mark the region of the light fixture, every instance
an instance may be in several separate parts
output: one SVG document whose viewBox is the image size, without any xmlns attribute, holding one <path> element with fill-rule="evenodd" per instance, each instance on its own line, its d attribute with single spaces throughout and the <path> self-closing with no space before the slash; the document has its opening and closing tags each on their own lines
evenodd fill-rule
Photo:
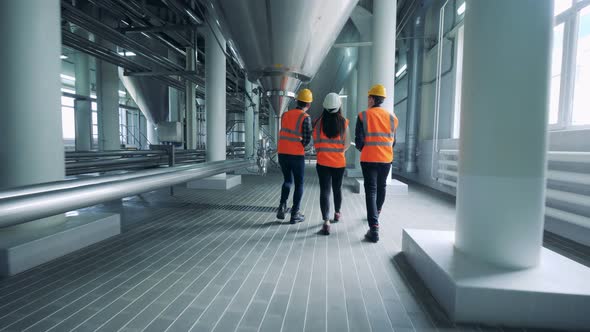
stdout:
<svg viewBox="0 0 590 332">
<path fill-rule="evenodd" d="M 405 63 L 398 71 L 395 75 L 396 78 L 400 77 L 406 70 L 407 69 L 407 65 Z"/>
<path fill-rule="evenodd" d="M 64 80 L 71 81 L 75 81 L 75 77 L 69 76 L 64 74 L 60 74 L 61 79 Z"/>
<path fill-rule="evenodd" d="M 119 51 L 118 54 L 122 56 L 131 57 L 131 56 L 135 56 L 137 55 L 133 52 L 129 51 Z"/>
<path fill-rule="evenodd" d="M 465 12 L 466 8 L 466 3 L 464 2 L 457 10 L 457 14 L 460 15 L 461 15 Z"/>
<path fill-rule="evenodd" d="M 61 60 L 66 59 L 69 57 L 65 55 L 60 55 L 60 59 L 63 59 Z"/>
</svg>

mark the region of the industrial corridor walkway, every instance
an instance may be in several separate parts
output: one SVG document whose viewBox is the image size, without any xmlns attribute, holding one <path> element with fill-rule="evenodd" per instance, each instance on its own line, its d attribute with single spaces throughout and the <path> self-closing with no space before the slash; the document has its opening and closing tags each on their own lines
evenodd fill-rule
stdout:
<svg viewBox="0 0 590 332">
<path fill-rule="evenodd" d="M 278 173 L 264 177 L 245 175 L 241 186 L 228 191 L 200 191 L 177 187 L 173 197 L 165 190 L 127 199 L 121 204 L 107 204 L 89 210 L 116 211 L 122 214 L 123 234 L 14 277 L 0 280 L 0 331 L 318 331 L 525 331 L 498 327 L 458 326 L 451 324 L 399 254 L 402 227 L 454 229 L 454 206 L 453 201 L 411 186 L 408 196 L 388 196 L 382 216 L 381 242 L 374 244 L 362 241 L 366 229 L 364 196 L 350 192 L 350 178 L 344 183 L 343 221 L 333 225 L 331 236 L 318 235 L 321 223 L 318 180 L 313 167 L 308 167 L 303 205 L 307 221 L 294 225 L 275 219 L 275 209 L 279 199 L 281 179 Z"/>
</svg>

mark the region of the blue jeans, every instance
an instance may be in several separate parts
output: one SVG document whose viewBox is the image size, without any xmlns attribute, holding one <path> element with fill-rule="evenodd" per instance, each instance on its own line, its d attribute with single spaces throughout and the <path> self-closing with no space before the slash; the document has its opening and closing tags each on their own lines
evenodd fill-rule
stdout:
<svg viewBox="0 0 590 332">
<path fill-rule="evenodd" d="M 304 156 L 298 155 L 278 154 L 279 163 L 284 177 L 284 182 L 282 186 L 282 190 L 280 204 L 286 204 L 289 196 L 291 187 L 294 182 L 295 190 L 294 188 L 293 204 L 291 212 L 293 214 L 299 211 L 303 192 L 305 161 Z"/>
<path fill-rule="evenodd" d="M 391 168 L 391 163 L 383 163 L 361 162 L 361 166 L 363 174 L 366 202 L 367 216 L 369 227 L 378 227 L 379 223 L 378 219 L 380 214 L 377 212 L 381 210 L 385 200 L 386 190 L 386 183 L 389 172 Z"/>
</svg>

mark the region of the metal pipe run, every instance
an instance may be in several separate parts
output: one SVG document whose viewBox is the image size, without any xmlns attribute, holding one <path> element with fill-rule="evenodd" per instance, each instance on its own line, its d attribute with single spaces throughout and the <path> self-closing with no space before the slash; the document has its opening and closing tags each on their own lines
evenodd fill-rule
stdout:
<svg viewBox="0 0 590 332">
<path fill-rule="evenodd" d="M 135 177 L 117 181 L 83 186 L 22 196 L 7 198 L 0 200 L 0 228 L 7 227 L 85 207 L 95 205 L 100 203 L 155 190 L 161 188 L 171 186 L 189 181 L 235 170 L 250 166 L 253 162 L 249 160 L 231 160 L 229 161 L 211 162 L 189 167 L 171 167 L 172 171 L 161 174 Z"/>
</svg>

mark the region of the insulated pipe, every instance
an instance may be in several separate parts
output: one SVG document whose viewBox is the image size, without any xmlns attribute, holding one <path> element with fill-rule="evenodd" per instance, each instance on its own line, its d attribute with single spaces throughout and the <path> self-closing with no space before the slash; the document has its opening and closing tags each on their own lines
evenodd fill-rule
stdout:
<svg viewBox="0 0 590 332">
<path fill-rule="evenodd" d="M 206 147 L 207 145 L 207 161 L 217 161 L 226 159 L 226 70 L 225 41 L 221 35 L 215 24 L 211 24 L 206 35 L 206 114 L 207 136 Z M 220 44 L 218 44 L 216 37 L 220 39 Z"/>
<path fill-rule="evenodd" d="M 457 215 L 455 247 L 475 259 L 510 268 L 529 268 L 539 264 L 544 222 L 549 87 L 551 62 L 551 44 L 553 29 L 553 1 L 513 0 L 479 1 L 468 0 L 466 4 L 465 23 L 460 147 L 457 204 Z M 508 25 L 500 22 L 519 22 Z"/>
<path fill-rule="evenodd" d="M 29 1 L 0 1 L 0 78 L 0 141 L 2 145 L 0 149 L 0 189 L 22 186 L 44 182 L 64 179 L 64 155 L 60 101 L 61 43 L 59 0 L 31 0 Z"/>
<path fill-rule="evenodd" d="M 404 171 L 408 173 L 415 173 L 417 170 L 416 162 L 417 156 L 417 149 L 418 133 L 420 109 L 422 72 L 422 63 L 424 44 L 424 40 L 418 37 L 424 36 L 424 11 L 421 10 L 415 20 L 412 29 L 412 36 L 415 37 L 411 40 L 409 74 L 408 112 L 406 119 L 406 138 L 405 136 L 406 147 Z"/>
<path fill-rule="evenodd" d="M 244 160 L 233 160 L 203 164 L 186 168 L 180 167 L 172 167 L 173 171 L 157 175 L 145 176 L 118 181 L 91 185 L 17 197 L 8 198 L 0 200 L 0 228 L 7 227 L 81 208 L 141 193 L 155 190 L 163 187 L 167 187 L 193 180 L 250 166 L 252 162 Z"/>
<path fill-rule="evenodd" d="M 196 99 L 196 85 L 192 82 L 186 81 L 185 101 L 186 109 L 186 113 L 185 117 L 186 121 L 186 143 L 187 149 L 196 149 L 197 145 Z M 187 71 L 194 71 L 196 62 L 196 53 L 194 48 L 188 47 L 186 50 L 186 67 Z"/>
<path fill-rule="evenodd" d="M 257 89 L 257 93 L 252 96 L 252 101 L 255 105 L 253 108 L 253 113 L 254 121 L 253 119 L 254 135 L 254 152 L 257 153 L 258 142 L 260 138 L 260 89 L 258 85 L 253 84 L 252 87 Z"/>
<path fill-rule="evenodd" d="M 357 69 L 353 69 L 348 78 L 346 84 L 347 100 L 346 113 L 346 117 L 349 121 L 349 130 L 351 137 L 351 141 L 354 141 L 355 129 L 359 110 L 357 103 L 357 98 L 358 90 L 357 83 L 358 71 Z M 359 154 L 357 149 L 352 145 L 346 152 L 347 167 L 350 169 L 356 169 L 356 160 L 359 159 Z"/>
</svg>

